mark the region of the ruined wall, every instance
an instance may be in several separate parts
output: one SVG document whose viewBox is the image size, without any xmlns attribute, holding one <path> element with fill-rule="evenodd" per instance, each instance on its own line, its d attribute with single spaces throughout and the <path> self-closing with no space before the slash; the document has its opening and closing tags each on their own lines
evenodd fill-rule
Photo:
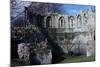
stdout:
<svg viewBox="0 0 100 67">
<path fill-rule="evenodd" d="M 19 44 L 18 45 L 18 50 L 17 50 L 19 58 L 21 62 L 27 65 L 28 64 L 48 64 L 52 63 L 52 53 L 50 49 L 49 48 L 48 50 L 46 46 L 48 45 L 43 43 L 44 44 L 40 43 L 37 43 L 39 44 L 35 45 L 31 43 L 21 43 Z"/>
<path fill-rule="evenodd" d="M 60 32 L 62 33 L 66 32 L 64 33 L 78 32 L 86 32 L 90 31 L 88 26 L 90 25 L 90 27 L 95 28 L 92 26 L 95 26 L 95 12 L 91 11 L 93 10 L 89 10 L 87 11 L 80 11 L 80 13 L 72 16 L 73 15 L 66 15 L 54 13 L 55 14 L 50 14 L 50 13 L 46 15 L 45 20 L 44 18 L 44 22 L 45 28 L 47 24 L 46 23 L 47 21 L 46 20 L 49 15 L 51 18 L 50 26 L 52 26 L 48 28 L 55 28 L 62 29 L 62 32 L 61 30 Z M 60 18 L 63 17 L 63 18 L 61 21 Z M 63 30 L 64 27 L 66 29 Z M 56 32 L 60 33 L 59 32 L 59 31 Z M 91 31 L 93 31 L 92 29 Z"/>
</svg>

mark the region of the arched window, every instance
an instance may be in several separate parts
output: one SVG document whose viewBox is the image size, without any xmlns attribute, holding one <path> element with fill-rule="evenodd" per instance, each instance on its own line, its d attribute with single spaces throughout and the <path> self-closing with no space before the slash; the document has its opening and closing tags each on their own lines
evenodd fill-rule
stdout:
<svg viewBox="0 0 100 67">
<path fill-rule="evenodd" d="M 60 17 L 59 20 L 59 28 L 64 28 L 65 26 L 65 21 L 64 17 Z"/>
<path fill-rule="evenodd" d="M 88 16 L 85 12 L 84 15 L 84 20 L 86 24 L 88 20 Z"/>
<path fill-rule="evenodd" d="M 81 17 L 79 14 L 77 17 L 77 25 L 80 26 L 82 24 Z"/>
<path fill-rule="evenodd" d="M 50 16 L 48 16 L 46 20 L 46 26 L 47 28 L 51 28 L 52 26 L 52 17 Z"/>
<path fill-rule="evenodd" d="M 69 28 L 72 28 L 73 26 L 74 21 L 74 17 L 72 16 L 70 16 L 69 19 Z"/>
<path fill-rule="evenodd" d="M 43 24 L 43 16 L 39 14 L 38 16 L 37 14 L 37 24 L 38 26 L 42 26 Z"/>
</svg>

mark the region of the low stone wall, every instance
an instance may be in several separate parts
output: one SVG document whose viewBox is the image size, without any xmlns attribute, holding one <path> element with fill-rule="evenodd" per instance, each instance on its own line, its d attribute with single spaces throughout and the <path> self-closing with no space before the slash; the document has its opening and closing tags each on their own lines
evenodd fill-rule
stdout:
<svg viewBox="0 0 100 67">
<path fill-rule="evenodd" d="M 18 55 L 20 60 L 24 62 L 25 64 L 29 64 L 30 62 L 30 57 L 31 51 L 30 53 L 31 48 L 30 50 L 30 44 L 29 43 L 25 44 L 27 43 L 21 43 L 19 44 L 18 45 L 18 51 L 17 49 Z"/>
<path fill-rule="evenodd" d="M 18 55 L 20 60 L 23 61 L 24 64 L 48 64 L 52 63 L 52 54 L 51 50 L 46 48 L 47 47 L 43 47 L 43 44 L 41 48 L 40 48 L 37 46 L 36 45 L 37 48 L 32 47 L 34 46 L 34 44 L 26 43 L 21 43 L 19 44 L 18 45 L 18 51 L 17 49 Z"/>
</svg>

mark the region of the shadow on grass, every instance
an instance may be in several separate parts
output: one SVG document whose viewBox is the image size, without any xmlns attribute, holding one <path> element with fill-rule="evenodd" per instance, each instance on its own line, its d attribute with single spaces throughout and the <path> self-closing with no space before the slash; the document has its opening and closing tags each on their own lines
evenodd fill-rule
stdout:
<svg viewBox="0 0 100 67">
<path fill-rule="evenodd" d="M 89 56 L 89 57 L 82 55 L 78 56 L 65 56 L 65 59 L 59 62 L 60 63 L 69 63 L 82 62 L 86 62 L 95 61 L 95 56 Z"/>
</svg>

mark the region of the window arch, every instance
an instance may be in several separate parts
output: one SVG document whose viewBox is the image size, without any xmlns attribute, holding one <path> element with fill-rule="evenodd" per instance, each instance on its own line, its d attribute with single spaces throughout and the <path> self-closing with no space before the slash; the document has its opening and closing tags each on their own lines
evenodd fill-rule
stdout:
<svg viewBox="0 0 100 67">
<path fill-rule="evenodd" d="M 88 16 L 85 12 L 83 18 L 84 16 L 84 20 L 86 24 L 88 20 Z"/>
<path fill-rule="evenodd" d="M 39 14 L 38 16 L 37 14 L 37 24 L 38 26 L 42 26 L 43 24 L 43 16 Z"/>
<path fill-rule="evenodd" d="M 52 26 L 52 17 L 50 16 L 48 16 L 46 20 L 46 28 L 51 28 Z"/>
<path fill-rule="evenodd" d="M 72 16 L 71 16 L 68 18 L 69 22 L 69 28 L 72 28 L 73 26 L 74 21 L 74 17 Z"/>
<path fill-rule="evenodd" d="M 59 27 L 58 25 L 59 28 L 64 28 L 65 23 L 65 19 L 62 15 L 59 19 L 59 25 L 58 23 Z"/>
<path fill-rule="evenodd" d="M 77 18 L 77 24 L 79 27 L 82 23 L 81 15 L 78 15 Z"/>
</svg>

